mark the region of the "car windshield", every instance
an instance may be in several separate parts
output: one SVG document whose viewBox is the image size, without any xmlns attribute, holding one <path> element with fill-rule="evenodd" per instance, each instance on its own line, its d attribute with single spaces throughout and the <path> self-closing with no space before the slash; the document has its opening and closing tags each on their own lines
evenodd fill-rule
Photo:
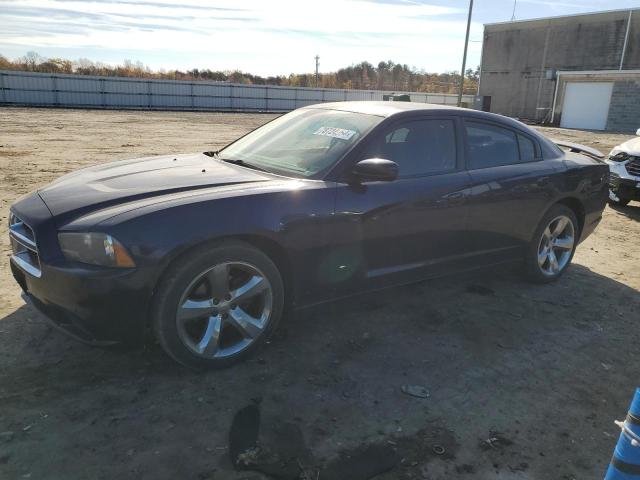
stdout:
<svg viewBox="0 0 640 480">
<path fill-rule="evenodd" d="M 223 160 L 235 162 L 270 172 L 289 176 L 310 178 L 324 172 L 334 164 L 357 142 L 372 128 L 381 121 L 382 117 L 343 111 L 313 108 L 297 110 L 284 115 L 250 133 L 219 152 L 219 157 Z"/>
</svg>

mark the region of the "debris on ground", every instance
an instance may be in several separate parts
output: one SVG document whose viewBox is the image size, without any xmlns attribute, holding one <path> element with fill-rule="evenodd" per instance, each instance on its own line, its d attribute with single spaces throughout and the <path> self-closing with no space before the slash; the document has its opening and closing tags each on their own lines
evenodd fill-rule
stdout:
<svg viewBox="0 0 640 480">
<path fill-rule="evenodd" d="M 430 393 L 425 387 L 418 385 L 414 385 L 406 384 L 401 387 L 401 391 L 406 394 L 414 397 L 421 398 L 430 398 Z"/>
<path fill-rule="evenodd" d="M 432 447 L 432 451 L 437 455 L 443 455 L 446 451 L 444 447 L 436 444 Z"/>
<path fill-rule="evenodd" d="M 488 438 L 481 441 L 480 444 L 480 448 L 487 450 L 499 448 L 512 445 L 514 441 L 512 441 L 499 432 L 494 431 L 490 431 Z"/>
</svg>

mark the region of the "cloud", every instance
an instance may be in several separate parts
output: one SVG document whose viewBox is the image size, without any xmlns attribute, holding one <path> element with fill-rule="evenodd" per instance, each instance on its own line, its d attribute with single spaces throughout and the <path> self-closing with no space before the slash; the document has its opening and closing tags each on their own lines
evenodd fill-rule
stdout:
<svg viewBox="0 0 640 480">
<path fill-rule="evenodd" d="M 217 11 L 242 11 L 245 9 L 235 8 L 224 8 L 211 5 L 204 5 L 184 3 L 156 2 L 152 1 L 118 0 L 58 0 L 59 3 L 85 3 L 108 4 L 127 5 L 151 7 L 166 8 L 177 8 L 194 10 Z"/>
<path fill-rule="evenodd" d="M 585 4 L 584 2 L 563 2 L 551 0 L 520 0 L 521 3 L 529 4 L 560 9 L 565 8 L 576 8 L 583 9 L 587 11 L 593 9 L 592 5 Z"/>
<path fill-rule="evenodd" d="M 410 0 L 326 0 L 310 3 L 299 0 L 222 0 L 184 3 L 168 0 L 151 0 L 138 2 L 131 0 L 22 0 L 18 2 L 0 0 L 0 23 L 11 27 L 0 30 L 0 49 L 12 51 L 36 50 L 45 55 L 49 52 L 76 54 L 84 49 L 101 55 L 95 60 L 108 61 L 113 58 L 131 58 L 132 46 L 139 59 L 155 68 L 191 68 L 240 69 L 260 74 L 282 74 L 311 70 L 313 57 L 317 52 L 321 57 L 321 69 L 328 71 L 362 60 L 374 62 L 389 59 L 433 71 L 457 68 L 461 54 L 466 18 L 462 9 Z M 473 23 L 472 38 L 481 36 L 482 25 Z M 479 45 L 470 44 L 472 56 L 479 49 Z"/>
</svg>

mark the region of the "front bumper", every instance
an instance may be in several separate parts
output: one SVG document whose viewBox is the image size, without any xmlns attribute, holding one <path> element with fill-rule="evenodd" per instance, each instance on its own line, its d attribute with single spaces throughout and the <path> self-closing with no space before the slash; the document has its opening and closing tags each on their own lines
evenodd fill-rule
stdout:
<svg viewBox="0 0 640 480">
<path fill-rule="evenodd" d="M 632 200 L 640 200 L 640 178 L 637 180 L 627 178 L 623 178 L 611 173 L 609 182 L 611 191 L 615 193 L 617 197 Z"/>
<path fill-rule="evenodd" d="M 125 344 L 136 345 L 143 343 L 147 317 L 148 293 L 145 288 L 136 288 L 135 272 L 125 272 L 109 270 L 101 271 L 79 267 L 56 267 L 49 265 L 42 265 L 42 276 L 36 277 L 23 270 L 12 258 L 11 269 L 14 277 L 23 290 L 23 297 L 50 320 L 57 327 L 77 339 L 93 345 Z"/>
<path fill-rule="evenodd" d="M 147 268 L 124 269 L 97 267 L 69 261 L 61 254 L 57 239 L 57 228 L 50 212 L 38 194 L 32 194 L 15 203 L 11 210 L 10 233 L 13 254 L 10 260 L 10 266 L 14 277 L 29 301 L 58 327 L 82 341 L 97 345 L 107 345 L 116 343 L 139 344 L 144 340 L 154 276 Z M 24 255 L 24 245 L 28 246 L 29 256 Z M 12 223 L 19 221 L 19 228 Z"/>
<path fill-rule="evenodd" d="M 611 191 L 615 193 L 617 197 L 632 200 L 640 200 L 640 177 L 630 174 L 627 168 L 627 162 L 614 162 L 610 160 L 605 161 L 609 166 L 610 171 L 609 184 Z"/>
</svg>

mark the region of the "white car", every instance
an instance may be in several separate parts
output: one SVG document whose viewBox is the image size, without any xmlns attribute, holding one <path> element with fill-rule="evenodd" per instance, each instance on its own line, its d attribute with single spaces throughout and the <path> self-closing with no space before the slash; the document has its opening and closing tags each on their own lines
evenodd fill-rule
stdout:
<svg viewBox="0 0 640 480">
<path fill-rule="evenodd" d="M 640 201 L 640 128 L 636 133 L 637 137 L 627 141 L 613 148 L 610 153 L 606 162 L 609 166 L 610 172 L 610 179 L 609 202 L 614 205 L 625 206 L 632 200 L 636 200 Z"/>
</svg>

